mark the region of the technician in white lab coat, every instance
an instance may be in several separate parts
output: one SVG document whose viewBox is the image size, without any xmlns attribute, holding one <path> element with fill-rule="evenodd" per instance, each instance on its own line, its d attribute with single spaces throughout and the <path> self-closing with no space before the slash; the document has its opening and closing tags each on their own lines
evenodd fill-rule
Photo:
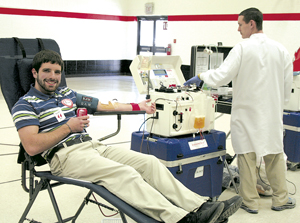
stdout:
<svg viewBox="0 0 300 223">
<path fill-rule="evenodd" d="M 249 8 L 240 13 L 238 19 L 239 31 L 245 40 L 239 43 L 232 49 L 222 65 L 218 69 L 205 72 L 197 75 L 186 82 L 185 86 L 194 83 L 199 83 L 202 79 L 208 86 L 215 87 L 225 85 L 232 81 L 233 91 L 233 97 L 231 115 L 231 129 L 233 149 L 238 156 L 238 164 L 240 175 L 240 195 L 244 198 L 242 208 L 250 213 L 258 213 L 259 201 L 259 195 L 256 189 L 256 157 L 263 157 L 266 165 L 266 172 L 273 191 L 272 202 L 272 210 L 281 210 L 294 208 L 296 203 L 295 199 L 288 197 L 288 192 L 285 173 L 286 167 L 283 151 L 283 107 L 285 102 L 288 102 L 290 96 L 293 77 L 292 61 L 287 50 L 279 43 L 270 39 L 263 33 L 262 29 L 263 15 L 257 8 Z"/>
</svg>

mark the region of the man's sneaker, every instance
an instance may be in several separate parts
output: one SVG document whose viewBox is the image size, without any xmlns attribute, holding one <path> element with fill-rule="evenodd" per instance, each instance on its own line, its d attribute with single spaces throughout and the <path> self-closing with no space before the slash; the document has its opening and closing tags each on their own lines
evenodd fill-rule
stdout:
<svg viewBox="0 0 300 223">
<path fill-rule="evenodd" d="M 203 204 L 202 205 L 197 211 L 205 210 L 210 208 L 213 204 L 218 203 L 222 203 L 224 204 L 224 208 L 221 214 L 217 220 L 218 223 L 224 222 L 232 215 L 239 209 L 241 205 L 243 200 L 241 196 L 236 196 L 224 201 L 216 201 L 218 202 L 209 201 Z"/>
<path fill-rule="evenodd" d="M 277 211 L 281 211 L 287 209 L 291 209 L 295 207 L 296 205 L 296 200 L 293 198 L 289 198 L 288 202 L 285 204 L 281 206 L 276 207 L 274 206 L 271 207 L 271 209 Z"/>
<path fill-rule="evenodd" d="M 222 212 L 224 207 L 224 204 L 222 203 L 215 203 L 215 204 L 211 206 L 211 208 L 202 211 L 192 212 L 187 215 L 182 219 L 177 223 L 215 223 L 218 218 Z"/>
<path fill-rule="evenodd" d="M 248 212 L 249 213 L 254 214 L 258 214 L 258 210 L 256 209 L 251 209 L 247 207 L 244 203 L 242 203 L 241 208 Z"/>
</svg>

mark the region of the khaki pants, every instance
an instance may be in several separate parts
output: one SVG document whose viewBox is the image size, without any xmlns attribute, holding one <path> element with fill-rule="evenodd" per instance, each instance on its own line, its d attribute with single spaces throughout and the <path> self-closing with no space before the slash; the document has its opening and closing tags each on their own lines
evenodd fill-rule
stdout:
<svg viewBox="0 0 300 223">
<path fill-rule="evenodd" d="M 281 206 L 287 203 L 288 199 L 288 191 L 286 181 L 286 165 L 283 153 L 278 154 L 270 154 L 263 157 L 265 164 L 265 168 L 268 180 L 273 191 L 272 198 L 272 206 Z M 256 175 L 256 153 L 249 153 L 245 154 L 238 154 L 238 163 L 240 179 L 240 194 L 243 198 L 244 204 L 251 209 L 258 210 L 259 204 L 258 202 L 260 197 L 256 189 L 257 180 Z"/>
<path fill-rule="evenodd" d="M 58 150 L 52 160 L 50 164 L 51 171 L 54 175 L 90 181 L 96 183 L 105 187 L 114 194 L 126 202 L 147 215 L 159 221 L 174 223 L 177 222 L 190 212 L 199 207 L 205 201 L 204 198 L 196 194 L 188 189 L 177 180 L 173 176 L 169 171 L 158 159 L 153 156 L 144 154 L 129 150 L 115 147 L 108 147 L 96 141 L 89 141 Z"/>
</svg>

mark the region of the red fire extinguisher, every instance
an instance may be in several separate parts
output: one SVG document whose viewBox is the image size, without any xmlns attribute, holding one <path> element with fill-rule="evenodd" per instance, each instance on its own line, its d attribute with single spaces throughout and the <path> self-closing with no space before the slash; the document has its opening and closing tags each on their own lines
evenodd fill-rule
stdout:
<svg viewBox="0 0 300 223">
<path fill-rule="evenodd" d="M 171 44 L 168 44 L 167 49 L 166 48 L 167 55 L 171 55 Z"/>
</svg>

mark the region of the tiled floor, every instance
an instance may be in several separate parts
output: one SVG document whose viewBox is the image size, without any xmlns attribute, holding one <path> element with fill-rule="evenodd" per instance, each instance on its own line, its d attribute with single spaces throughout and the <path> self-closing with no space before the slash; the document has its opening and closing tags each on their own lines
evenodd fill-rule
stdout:
<svg viewBox="0 0 300 223">
<path fill-rule="evenodd" d="M 5 102 L 1 92 L 0 95 L 0 106 L 1 110 L 0 123 L 0 223 L 13 223 L 18 222 L 27 203 L 28 199 L 28 194 L 24 192 L 21 186 L 20 179 L 21 174 L 20 165 L 16 163 L 18 151 L 19 138 L 15 129 Z M 136 87 L 132 78 L 128 76 L 106 76 L 102 77 L 67 78 L 68 86 L 81 93 L 97 97 L 103 102 L 111 101 L 116 98 L 121 102 L 138 102 L 144 99 L 146 95 L 139 95 Z M 262 198 L 260 202 L 260 207 L 259 214 L 252 215 L 240 209 L 230 219 L 230 223 L 271 223 L 294 222 L 300 222 L 300 207 L 294 209 L 277 212 L 270 210 L 271 202 L 271 198 Z M 63 217 L 74 214 L 87 192 L 85 189 L 67 185 L 65 185 L 54 189 Z M 129 149 L 130 145 L 131 133 L 138 130 L 144 119 L 143 115 L 123 117 L 121 132 L 113 138 L 105 141 L 105 143 L 123 147 L 125 149 Z M 57 221 L 47 193 L 43 192 L 38 197 L 28 216 L 30 220 L 33 218 L 37 221 L 45 223 Z M 116 117 L 91 117 L 91 124 L 88 130 L 93 138 L 99 138 L 116 130 L 117 124 Z M 82 223 L 96 223 L 106 219 L 95 205 L 89 204 L 83 211 L 77 222 Z M 228 132 L 230 115 L 223 115 L 215 121 L 215 129 Z M 295 184 L 298 189 L 300 185 L 299 171 L 288 171 L 287 175 L 287 179 Z M 223 200 L 235 195 L 234 189 L 228 189 L 221 194 L 219 199 Z M 234 155 L 231 145 L 229 136 L 227 140 L 227 153 Z M 287 183 L 291 193 L 296 192 L 293 184 Z M 299 192 L 294 195 L 290 195 L 300 201 Z M 104 209 L 104 214 L 111 215 L 110 211 Z M 101 197 L 96 199 L 102 201 Z M 42 167 L 44 170 L 48 167 Z"/>
</svg>

